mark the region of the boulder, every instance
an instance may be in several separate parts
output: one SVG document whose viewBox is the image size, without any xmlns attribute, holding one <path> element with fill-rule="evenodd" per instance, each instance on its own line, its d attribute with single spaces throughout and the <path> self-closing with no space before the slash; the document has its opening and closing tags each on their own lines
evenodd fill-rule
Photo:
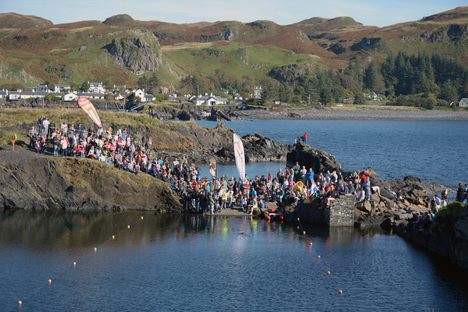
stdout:
<svg viewBox="0 0 468 312">
<path fill-rule="evenodd" d="M 145 173 L 136 175 L 113 167 L 95 160 L 79 158 L 57 158 L 40 155 L 18 148 L 15 152 L 8 150 L 0 150 L 0 210 L 13 209 L 45 210 L 52 209 L 79 210 L 150 210 L 158 212 L 181 212 L 182 208 L 179 196 L 172 190 L 170 185 Z"/>
<path fill-rule="evenodd" d="M 315 173 L 328 171 L 339 170 L 342 168 L 340 163 L 336 160 L 334 156 L 330 154 L 315 148 L 314 148 L 304 143 L 300 142 L 295 144 L 291 151 L 287 155 L 287 162 L 289 166 L 294 166 L 297 161 L 301 166 L 306 166 L 306 168 L 312 168 Z"/>
</svg>

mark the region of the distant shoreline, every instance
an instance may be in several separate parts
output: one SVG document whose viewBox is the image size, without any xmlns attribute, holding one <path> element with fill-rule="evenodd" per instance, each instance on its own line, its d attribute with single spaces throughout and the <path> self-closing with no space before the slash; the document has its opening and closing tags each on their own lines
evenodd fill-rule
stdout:
<svg viewBox="0 0 468 312">
<path fill-rule="evenodd" d="M 356 109 L 352 110 L 346 109 L 338 109 L 291 109 L 274 111 L 257 109 L 249 110 L 241 110 L 235 112 L 239 119 L 260 119 L 269 120 L 278 119 L 301 120 L 407 120 L 422 121 L 427 120 L 438 121 L 468 121 L 468 111 L 447 111 L 429 110 L 425 111 L 411 110 L 376 110 Z"/>
</svg>

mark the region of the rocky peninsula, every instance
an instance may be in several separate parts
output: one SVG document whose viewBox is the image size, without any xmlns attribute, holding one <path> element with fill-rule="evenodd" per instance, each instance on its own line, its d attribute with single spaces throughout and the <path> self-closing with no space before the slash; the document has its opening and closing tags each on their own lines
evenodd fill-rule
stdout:
<svg viewBox="0 0 468 312">
<path fill-rule="evenodd" d="M 4 145 L 0 152 L 0 210 L 19 209 L 44 210 L 48 209 L 117 211 L 134 209 L 149 210 L 161 213 L 173 212 L 178 213 L 183 212 L 181 200 L 170 184 L 154 178 L 147 174 L 133 174 L 96 161 L 84 158 L 55 157 L 33 153 L 22 147 L 17 147 L 15 151 Z M 341 206 L 347 217 L 352 219 L 352 225 L 359 227 L 378 226 L 393 232 L 434 252 L 449 257 L 460 266 L 468 268 L 468 214 L 466 208 L 449 206 L 435 222 L 421 223 L 421 217 L 429 214 L 432 195 L 442 191 L 446 187 L 435 183 L 426 182 L 414 177 L 406 177 L 401 180 L 387 181 L 379 179 L 377 174 L 370 174 L 371 184 L 379 189 L 369 200 L 354 205 L 353 198 L 346 197 L 346 204 Z M 164 157 L 206 164 L 211 158 L 221 163 L 233 161 L 232 140 L 233 131 L 222 124 L 213 129 L 203 128 L 193 123 L 161 122 L 139 114 L 126 114 L 104 113 L 106 120 L 113 125 L 120 124 L 139 135 L 153 138 L 155 150 Z M 242 137 L 248 161 L 287 161 L 291 166 L 297 163 L 318 172 L 342 170 L 344 176 L 348 175 L 334 156 L 300 142 L 294 146 L 285 145 L 258 134 Z M 27 110 L 30 114 L 19 116 L 20 112 L 6 110 L 0 119 L 3 131 L 24 132 L 42 114 L 57 115 L 57 111 Z M 301 216 L 303 222 L 314 221 L 301 213 L 300 209 L 309 209 L 313 203 L 306 202 L 296 207 L 287 207 L 286 212 L 293 216 Z M 89 122 L 75 110 L 61 112 L 56 118 L 84 123 Z M 23 118 L 18 128 L 18 117 Z M 18 144 L 26 146 L 21 139 Z"/>
</svg>

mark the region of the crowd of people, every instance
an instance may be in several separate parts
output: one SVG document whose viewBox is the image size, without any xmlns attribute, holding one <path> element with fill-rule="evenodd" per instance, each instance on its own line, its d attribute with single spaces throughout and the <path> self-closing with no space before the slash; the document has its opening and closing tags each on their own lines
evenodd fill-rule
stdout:
<svg viewBox="0 0 468 312">
<path fill-rule="evenodd" d="M 241 180 L 234 177 L 200 177 L 200 168 L 184 159 L 180 160 L 159 157 L 153 150 L 151 138 L 134 138 L 126 128 L 91 129 L 79 124 L 69 124 L 64 122 L 57 125 L 42 116 L 29 132 L 30 148 L 39 153 L 47 153 L 55 155 L 92 158 L 135 174 L 146 173 L 170 183 L 172 187 L 181 196 L 186 212 L 207 212 L 214 213 L 226 208 L 239 208 L 251 214 L 255 208 L 265 208 L 268 202 L 276 203 L 280 205 L 295 205 L 307 199 L 321 201 L 322 206 L 330 206 L 336 198 L 348 194 L 354 195 L 357 203 L 370 200 L 372 192 L 379 192 L 378 187 L 371 187 L 370 173 L 366 171 L 354 173 L 346 179 L 340 171 L 316 172 L 297 163 L 291 168 L 280 169 L 276 174 L 269 174 Z"/>
</svg>

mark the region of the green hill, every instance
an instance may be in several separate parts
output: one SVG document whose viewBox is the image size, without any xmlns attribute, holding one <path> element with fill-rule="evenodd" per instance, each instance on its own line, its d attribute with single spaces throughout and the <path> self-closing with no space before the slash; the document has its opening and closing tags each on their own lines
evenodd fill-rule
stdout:
<svg viewBox="0 0 468 312">
<path fill-rule="evenodd" d="M 351 60 L 360 64 L 363 72 L 372 61 L 380 66 L 390 54 L 395 55 L 401 52 L 411 55 L 420 53 L 429 54 L 439 54 L 452 59 L 466 67 L 468 63 L 467 43 L 468 7 L 461 7 L 414 21 L 381 28 L 363 25 L 350 17 L 339 17 L 330 19 L 313 18 L 289 25 L 279 25 L 270 21 L 256 21 L 249 23 L 230 21 L 177 24 L 154 21 L 138 21 L 125 14 L 110 17 L 103 22 L 89 21 L 55 25 L 39 17 L 25 16 L 12 13 L 0 14 L 0 86 L 30 86 L 40 82 L 80 84 L 84 81 L 103 81 L 109 84 L 136 86 L 141 74 L 155 72 L 161 83 L 178 87 L 179 83 L 187 77 L 196 76 L 198 81 L 212 88 L 224 84 L 253 84 L 274 80 L 269 74 L 273 69 L 296 64 L 318 71 L 328 69 L 337 70 L 346 68 Z"/>
</svg>

